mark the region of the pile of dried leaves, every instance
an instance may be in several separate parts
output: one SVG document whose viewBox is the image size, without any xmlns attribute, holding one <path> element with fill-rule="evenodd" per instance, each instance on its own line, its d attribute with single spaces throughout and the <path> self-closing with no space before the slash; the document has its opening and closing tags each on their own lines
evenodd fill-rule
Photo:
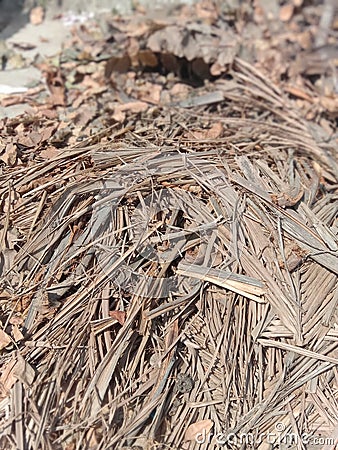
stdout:
<svg viewBox="0 0 338 450">
<path fill-rule="evenodd" d="M 305 48 L 317 30 L 320 7 L 301 7 L 301 1 L 280 8 L 280 18 L 270 22 L 258 5 L 225 11 L 206 0 L 196 6 L 179 8 L 171 18 L 145 20 L 141 12 L 131 19 L 105 18 L 109 37 L 103 41 L 98 28 L 83 25 L 74 30 L 74 39 L 64 51 L 57 69 L 44 62 L 48 91 L 42 86 L 20 97 L 33 105 L 28 115 L 3 121 L 1 204 L 1 305 L 0 447 L 15 449 L 162 449 L 213 448 L 225 440 L 227 448 L 279 448 L 283 443 L 309 449 L 318 444 L 333 449 L 338 435 L 338 372 L 337 203 L 338 197 L 336 62 L 334 58 L 312 70 L 298 65 L 324 50 L 306 51 L 301 59 L 289 62 L 287 54 L 300 45 Z"/>
</svg>

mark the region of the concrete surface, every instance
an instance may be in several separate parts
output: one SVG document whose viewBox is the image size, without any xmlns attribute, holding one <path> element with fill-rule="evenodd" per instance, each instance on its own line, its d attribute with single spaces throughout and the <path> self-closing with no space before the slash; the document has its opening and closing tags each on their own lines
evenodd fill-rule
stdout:
<svg viewBox="0 0 338 450">
<path fill-rule="evenodd" d="M 24 103 L 22 104 L 13 105 L 5 107 L 0 106 L 0 119 L 5 118 L 13 118 L 18 116 L 24 113 L 28 113 L 31 108 L 29 104 Z"/>
<path fill-rule="evenodd" d="M 43 57 L 50 57 L 55 55 L 60 51 L 62 44 L 70 35 L 69 27 L 66 27 L 62 20 L 54 20 L 46 19 L 41 25 L 33 25 L 28 23 L 10 37 L 7 40 L 7 46 L 16 46 L 16 52 L 21 52 L 26 59 L 34 59 L 39 54 Z M 25 43 L 26 46 L 30 46 L 33 48 L 25 50 L 20 48 L 20 43 Z"/>
<path fill-rule="evenodd" d="M 63 11 L 71 11 L 78 13 L 85 11 L 97 12 L 98 11 L 108 11 L 123 14 L 132 12 L 133 8 L 137 5 L 143 6 L 150 10 L 154 8 L 163 6 L 168 7 L 183 3 L 188 4 L 194 3 L 194 0 L 184 0 L 180 1 L 176 0 L 88 0 L 84 3 L 83 0 L 47 0 L 49 14 L 55 12 L 60 11 L 60 3 Z"/>
<path fill-rule="evenodd" d="M 28 68 L 20 69 L 8 70 L 0 71 L 0 93 L 4 94 L 9 95 L 13 93 L 19 93 L 25 91 L 21 88 L 26 88 L 33 87 L 39 82 L 41 78 L 41 74 L 39 70 L 33 67 L 26 67 Z"/>
<path fill-rule="evenodd" d="M 27 88 L 32 87 L 40 81 L 41 75 L 40 71 L 30 65 L 39 54 L 43 57 L 51 57 L 58 54 L 62 48 L 62 44 L 70 34 L 70 28 L 67 24 L 66 17 L 75 18 L 79 21 L 84 20 L 88 17 L 98 13 L 107 11 L 122 14 L 131 13 L 137 4 L 143 6 L 150 11 L 165 7 L 167 9 L 181 3 L 192 4 L 194 0 L 90 0 L 84 2 L 80 0 L 33 0 L 0 0 L 0 63 L 2 56 L 2 48 L 8 49 L 22 56 L 22 61 L 26 61 L 26 69 L 15 65 L 13 70 L 0 70 L 0 98 L 15 93 L 23 92 Z M 29 21 L 29 10 L 38 4 L 46 6 L 47 10 L 44 22 L 39 25 L 32 25 Z M 6 107 L 0 106 L 0 117 L 13 117 L 25 112 L 29 105 L 19 104 Z M 61 13 L 64 19 L 59 18 Z"/>
</svg>

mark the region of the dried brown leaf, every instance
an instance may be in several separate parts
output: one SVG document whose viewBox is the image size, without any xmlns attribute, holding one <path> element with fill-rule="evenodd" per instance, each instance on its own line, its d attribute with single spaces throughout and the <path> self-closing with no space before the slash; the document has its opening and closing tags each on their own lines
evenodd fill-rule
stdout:
<svg viewBox="0 0 338 450">
<path fill-rule="evenodd" d="M 201 420 L 197 422 L 190 424 L 188 428 L 186 429 L 185 434 L 184 440 L 187 441 L 192 441 L 197 440 L 199 436 L 203 435 L 208 435 L 208 434 L 212 428 L 214 423 L 213 421 L 209 419 L 204 419 L 206 420 Z"/>
<path fill-rule="evenodd" d="M 126 312 L 124 311 L 120 311 L 117 310 L 113 311 L 109 311 L 109 316 L 115 319 L 123 326 L 125 322 L 126 318 Z"/>
<path fill-rule="evenodd" d="M 5 162 L 8 166 L 13 166 L 16 164 L 17 160 L 17 147 L 14 143 L 10 143 L 6 145 L 6 146 L 4 154 L 1 155 L 0 159 Z"/>
<path fill-rule="evenodd" d="M 16 363 L 16 359 L 12 359 L 4 364 L 2 368 L 0 379 L 0 399 L 6 398 L 9 394 L 10 390 L 13 386 L 17 379 L 16 375 L 14 373 L 14 368 Z"/>
<path fill-rule="evenodd" d="M 0 350 L 1 350 L 8 346 L 12 341 L 10 337 L 6 332 L 1 329 L 0 330 Z"/>
<path fill-rule="evenodd" d="M 291 18 L 293 16 L 294 10 L 294 5 L 290 3 L 283 5 L 280 9 L 279 16 L 280 20 L 284 22 L 288 22 Z"/>
</svg>

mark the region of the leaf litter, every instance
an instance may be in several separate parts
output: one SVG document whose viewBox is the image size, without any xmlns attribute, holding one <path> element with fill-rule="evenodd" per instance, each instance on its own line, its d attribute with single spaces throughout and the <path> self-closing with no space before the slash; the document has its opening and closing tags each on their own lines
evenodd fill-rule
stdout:
<svg viewBox="0 0 338 450">
<path fill-rule="evenodd" d="M 293 444 L 311 449 L 311 439 L 323 438 L 333 450 L 337 432 L 338 295 L 337 192 L 337 65 L 335 35 L 338 23 L 331 17 L 332 28 L 322 46 L 312 47 L 321 19 L 321 6 L 299 2 L 272 3 L 273 19 L 259 2 L 228 7 L 205 0 L 193 6 L 183 6 L 165 14 L 138 10 L 131 18 L 108 15 L 76 26 L 57 61 L 36 62 L 45 75 L 46 85 L 2 99 L 3 105 L 24 102 L 31 106 L 25 115 L 1 121 L 1 239 L 0 420 L 1 448 L 26 449 L 201 448 L 200 435 L 207 436 L 203 448 L 217 448 L 221 437 L 229 448 L 264 448 L 298 438 Z"/>
</svg>

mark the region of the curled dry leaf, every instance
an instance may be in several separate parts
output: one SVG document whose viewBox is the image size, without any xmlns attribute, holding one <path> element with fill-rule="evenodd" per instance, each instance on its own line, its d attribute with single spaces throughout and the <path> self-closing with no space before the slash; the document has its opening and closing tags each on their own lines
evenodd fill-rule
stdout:
<svg viewBox="0 0 338 450">
<path fill-rule="evenodd" d="M 115 106 L 114 111 L 113 117 L 118 121 L 123 121 L 125 117 L 125 112 L 128 111 L 135 113 L 138 113 L 143 112 L 147 110 L 149 106 L 147 103 L 140 101 L 132 101 L 134 102 L 130 102 L 123 104 Z"/>
<path fill-rule="evenodd" d="M 192 441 L 198 439 L 199 436 L 203 435 L 208 434 L 213 426 L 213 421 L 209 419 L 205 419 L 207 420 L 203 420 L 190 424 L 185 433 L 185 441 Z"/>
<path fill-rule="evenodd" d="M 51 96 L 51 103 L 55 106 L 65 106 L 65 91 L 64 80 L 61 74 L 60 70 L 55 71 L 55 70 L 49 68 L 45 74 L 46 79 L 46 83 L 50 92 Z"/>
</svg>

